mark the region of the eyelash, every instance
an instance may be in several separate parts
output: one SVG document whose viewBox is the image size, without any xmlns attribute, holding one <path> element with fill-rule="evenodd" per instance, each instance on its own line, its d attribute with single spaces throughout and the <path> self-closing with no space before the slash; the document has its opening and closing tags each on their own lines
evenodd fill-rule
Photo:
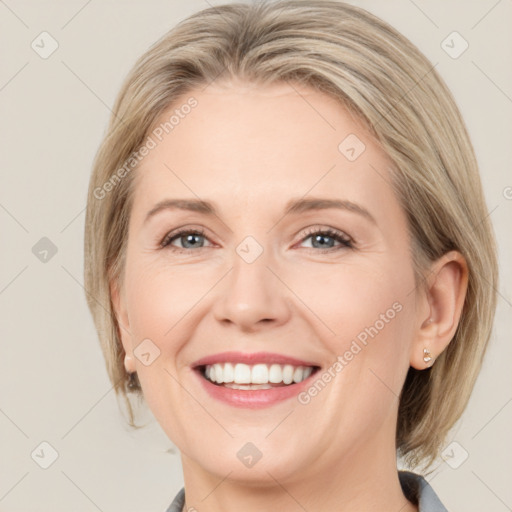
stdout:
<svg viewBox="0 0 512 512">
<path fill-rule="evenodd" d="M 352 239 L 347 235 L 343 233 L 336 230 L 330 228 L 322 229 L 317 228 L 313 228 L 306 232 L 301 240 L 301 242 L 315 235 L 322 235 L 331 238 L 340 243 L 340 246 L 324 249 L 320 249 L 310 248 L 317 252 L 324 253 L 331 252 L 345 248 L 355 249 L 354 244 Z"/>
<path fill-rule="evenodd" d="M 312 228 L 310 231 L 306 232 L 301 242 L 315 235 L 321 235 L 332 238 L 336 241 L 340 242 L 340 246 L 324 249 L 318 249 L 312 248 L 315 252 L 326 253 L 333 252 L 345 248 L 354 249 L 354 243 L 352 239 L 345 234 L 329 228 L 324 229 Z M 160 244 L 161 249 L 167 247 L 171 250 L 180 253 L 189 252 L 194 249 L 186 249 L 175 247 L 170 245 L 174 240 L 188 234 L 198 235 L 206 238 L 205 230 L 184 228 L 166 235 Z"/>
</svg>

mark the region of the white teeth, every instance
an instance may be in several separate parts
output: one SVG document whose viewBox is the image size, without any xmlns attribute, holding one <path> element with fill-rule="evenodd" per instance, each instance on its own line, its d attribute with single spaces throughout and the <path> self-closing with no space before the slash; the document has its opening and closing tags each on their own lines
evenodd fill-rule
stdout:
<svg viewBox="0 0 512 512">
<path fill-rule="evenodd" d="M 234 382 L 238 384 L 251 384 L 251 369 L 249 365 L 238 363 L 234 369 Z"/>
<path fill-rule="evenodd" d="M 277 364 L 273 364 L 270 366 L 269 375 L 269 382 L 274 383 L 279 383 L 283 381 L 283 377 L 282 373 L 281 366 Z"/>
<path fill-rule="evenodd" d="M 234 368 L 232 364 L 230 363 L 226 363 L 224 364 L 223 373 L 223 379 L 224 383 L 230 383 L 234 381 Z"/>
<path fill-rule="evenodd" d="M 251 375 L 251 379 L 252 383 L 257 384 L 267 384 L 269 380 L 269 372 L 267 366 L 264 364 L 257 364 L 252 367 Z"/>
<path fill-rule="evenodd" d="M 283 380 L 284 384 L 291 384 L 293 381 L 294 367 L 291 365 L 285 365 L 283 369 Z"/>
<path fill-rule="evenodd" d="M 218 383 L 222 383 L 224 382 L 223 377 L 223 368 L 220 364 L 216 364 L 212 366 L 214 367 L 215 381 Z"/>
<path fill-rule="evenodd" d="M 273 387 L 269 384 L 280 384 L 289 385 L 293 383 L 299 383 L 309 377 L 313 371 L 313 367 L 295 366 L 289 364 L 283 365 L 276 364 L 268 365 L 260 363 L 253 365 L 249 365 L 241 363 L 216 363 L 212 365 L 206 365 L 204 373 L 205 378 L 217 384 L 225 384 L 227 387 L 235 389 L 267 389 Z"/>
<path fill-rule="evenodd" d="M 256 389 L 271 389 L 272 387 L 271 385 L 267 384 L 260 384 L 240 385 L 232 383 L 229 383 L 224 386 L 233 389 L 244 390 L 251 389 L 249 390 Z"/>
</svg>

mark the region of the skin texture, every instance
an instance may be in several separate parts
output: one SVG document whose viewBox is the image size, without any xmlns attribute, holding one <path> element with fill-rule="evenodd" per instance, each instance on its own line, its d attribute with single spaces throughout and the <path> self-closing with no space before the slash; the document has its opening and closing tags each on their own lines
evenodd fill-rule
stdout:
<svg viewBox="0 0 512 512">
<path fill-rule="evenodd" d="M 398 399 L 409 365 L 424 370 L 423 347 L 427 347 L 435 358 L 442 352 L 455 332 L 467 284 L 467 271 L 462 255 L 452 252 L 433 264 L 425 293 L 415 285 L 406 218 L 390 186 L 390 162 L 362 126 L 335 100 L 312 89 L 284 84 L 263 87 L 232 80 L 189 92 L 161 118 L 167 120 L 174 109 L 192 95 L 199 103 L 145 158 L 137 172 L 123 283 L 112 283 L 112 296 L 121 328 L 127 372 L 137 371 L 146 401 L 160 424 L 182 453 L 187 505 L 201 511 L 304 510 L 412 511 L 418 509 L 402 495 L 396 471 L 395 436 Z M 350 348 L 352 341 L 398 302 L 400 310 L 309 403 L 303 405 L 295 397 L 261 409 L 237 408 L 211 398 L 190 365 L 199 358 L 226 351 L 274 352 L 314 362 L 325 371 Z M 283 215 L 287 201 L 305 196 L 348 200 L 368 210 L 376 223 L 353 211 L 330 209 Z M 218 217 L 174 209 L 162 211 L 143 222 L 147 214 L 160 200 L 178 198 L 203 199 L 215 203 Z M 355 134 L 367 147 L 357 159 L 350 162 L 337 146 L 350 134 Z M 352 249 L 329 237 L 325 245 L 317 244 L 310 228 L 333 229 L 355 241 Z M 250 264 L 235 251 L 246 236 L 253 236 L 264 252 Z M 206 231 L 188 246 L 186 237 L 177 238 L 166 248 L 158 246 L 165 236 L 181 227 Z M 146 367 L 132 351 L 146 338 L 159 349 L 159 356 Z M 249 441 L 263 454 L 251 469 L 242 464 L 236 453 Z"/>
</svg>

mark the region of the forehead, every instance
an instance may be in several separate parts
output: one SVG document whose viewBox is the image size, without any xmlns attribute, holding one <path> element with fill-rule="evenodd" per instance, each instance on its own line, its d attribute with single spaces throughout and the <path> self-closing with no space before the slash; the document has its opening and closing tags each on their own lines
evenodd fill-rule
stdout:
<svg viewBox="0 0 512 512">
<path fill-rule="evenodd" d="M 302 196 L 308 193 L 333 197 L 351 195 L 351 199 L 362 201 L 375 201 L 375 194 L 388 194 L 392 191 L 386 185 L 390 162 L 372 139 L 363 124 L 336 99 L 314 89 L 296 84 L 284 83 L 261 86 L 255 84 L 230 81 L 187 92 L 160 116 L 150 134 L 155 146 L 143 160 L 136 172 L 134 214 L 138 208 L 146 207 L 166 197 L 196 197 L 212 199 L 220 204 L 238 204 L 246 208 L 256 204 L 268 207 L 270 198 L 281 198 L 284 204 L 288 197 Z"/>
</svg>

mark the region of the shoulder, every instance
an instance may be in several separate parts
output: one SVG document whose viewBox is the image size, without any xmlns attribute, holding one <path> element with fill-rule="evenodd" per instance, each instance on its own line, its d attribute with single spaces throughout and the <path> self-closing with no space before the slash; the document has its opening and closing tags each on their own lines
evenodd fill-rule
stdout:
<svg viewBox="0 0 512 512">
<path fill-rule="evenodd" d="M 405 496 L 411 501 L 418 504 L 419 512 L 448 512 L 432 488 L 423 476 L 407 471 L 399 471 L 399 479 Z"/>
</svg>

